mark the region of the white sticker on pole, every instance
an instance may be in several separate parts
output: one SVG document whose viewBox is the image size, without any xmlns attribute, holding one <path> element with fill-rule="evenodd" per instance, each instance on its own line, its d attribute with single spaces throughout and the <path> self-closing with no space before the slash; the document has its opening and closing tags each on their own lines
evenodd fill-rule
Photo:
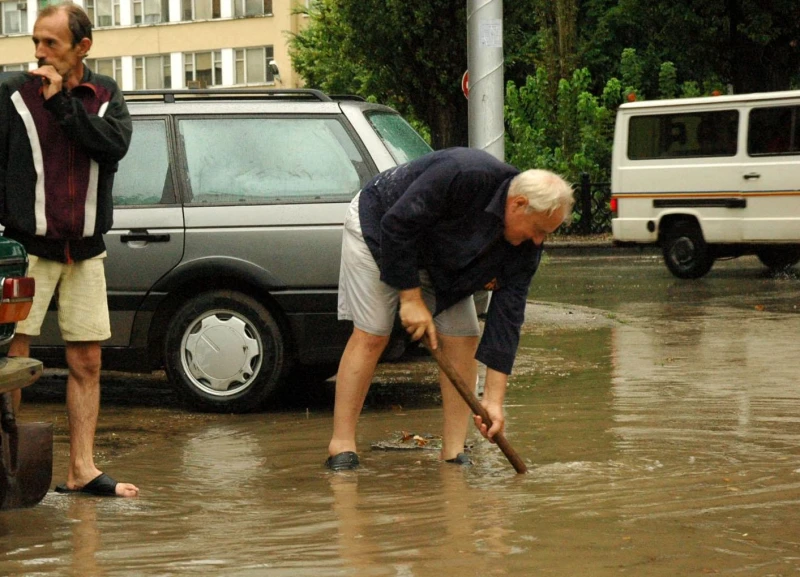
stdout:
<svg viewBox="0 0 800 577">
<path fill-rule="evenodd" d="M 502 19 L 492 19 L 479 22 L 479 32 L 480 44 L 482 47 L 497 48 L 502 48 Z"/>
</svg>

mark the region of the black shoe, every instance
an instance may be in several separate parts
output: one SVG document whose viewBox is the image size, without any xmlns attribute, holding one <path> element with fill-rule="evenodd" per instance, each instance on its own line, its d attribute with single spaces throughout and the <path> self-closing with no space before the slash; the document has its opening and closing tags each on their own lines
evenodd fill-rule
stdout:
<svg viewBox="0 0 800 577">
<path fill-rule="evenodd" d="M 471 460 L 467 454 L 462 452 L 458 454 L 455 458 L 451 459 L 447 459 L 445 462 L 459 465 L 468 466 L 473 464 Z"/>
<path fill-rule="evenodd" d="M 333 471 L 350 470 L 356 469 L 359 465 L 359 459 L 357 453 L 350 451 L 346 451 L 333 456 L 329 456 L 325 462 L 325 466 Z"/>
</svg>

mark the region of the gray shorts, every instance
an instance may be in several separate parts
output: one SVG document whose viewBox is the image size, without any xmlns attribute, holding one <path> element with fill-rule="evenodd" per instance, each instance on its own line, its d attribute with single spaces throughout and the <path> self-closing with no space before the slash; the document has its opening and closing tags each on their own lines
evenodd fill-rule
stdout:
<svg viewBox="0 0 800 577">
<path fill-rule="evenodd" d="M 380 271 L 362 236 L 358 211 L 359 194 L 355 196 L 349 208 L 344 223 L 338 297 L 338 319 L 352 321 L 355 327 L 370 334 L 385 336 L 390 334 L 394 325 L 399 298 L 398 291 L 380 280 Z M 474 301 L 471 295 L 434 317 L 437 332 L 450 336 L 479 336 L 480 330 Z M 427 271 L 419 270 L 423 298 L 430 311 L 435 310 L 435 295 Z"/>
</svg>

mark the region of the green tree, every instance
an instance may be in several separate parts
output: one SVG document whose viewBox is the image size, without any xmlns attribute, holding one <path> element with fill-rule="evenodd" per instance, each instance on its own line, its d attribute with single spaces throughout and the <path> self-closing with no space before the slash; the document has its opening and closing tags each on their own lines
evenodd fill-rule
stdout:
<svg viewBox="0 0 800 577">
<path fill-rule="evenodd" d="M 730 84 L 736 93 L 787 89 L 797 83 L 800 66 L 800 4 L 795 0 L 623 0 L 585 0 L 581 5 L 579 28 L 582 32 L 579 44 L 580 61 L 599 78 L 621 74 L 618 58 L 625 48 L 635 48 L 640 57 L 644 73 L 644 81 L 641 89 L 650 94 L 658 93 L 659 68 L 662 62 L 673 61 L 683 76 L 677 81 L 713 82 L 718 85 Z"/>
<path fill-rule="evenodd" d="M 674 63 L 668 61 L 661 64 L 658 83 L 659 87 L 659 93 L 661 98 L 675 98 L 677 95 L 677 70 Z"/>
<path fill-rule="evenodd" d="M 467 67 L 467 41 L 466 2 L 462 0 L 318 0 L 310 11 L 309 27 L 290 38 L 289 45 L 294 67 L 309 86 L 335 93 L 352 93 L 393 106 L 408 118 L 419 120 L 430 129 L 431 145 L 436 148 L 468 144 L 468 103 L 461 92 L 461 78 Z M 522 84 L 542 57 L 542 43 L 538 33 L 539 25 L 533 11 L 545 0 L 518 0 L 504 3 L 504 48 L 506 65 L 505 78 Z"/>
<path fill-rule="evenodd" d="M 345 56 L 347 44 L 353 31 L 342 19 L 334 4 L 323 0 L 312 4 L 309 13 L 309 25 L 300 33 L 290 38 L 290 50 L 293 66 L 304 78 L 308 86 L 322 89 L 329 93 L 351 93 L 365 95 L 365 86 L 369 80 L 367 70 L 363 68 L 359 62 Z"/>
<path fill-rule="evenodd" d="M 590 92 L 592 80 L 587 68 L 576 70 L 570 79 L 561 79 L 556 90 L 558 96 L 554 102 L 549 95 L 552 91 L 547 71 L 541 67 L 519 87 L 512 81 L 507 84 L 505 113 L 507 130 L 505 150 L 508 162 L 522 169 L 533 168 L 546 168 L 564 175 L 568 180 L 578 183 L 583 173 L 587 173 L 592 182 L 608 182 L 615 113 L 623 97 L 622 83 L 616 79 L 609 80 L 601 96 L 597 97 Z M 607 215 L 600 215 L 589 229 L 602 230 L 608 227 Z M 596 204 L 603 205 L 607 200 L 604 191 L 597 191 Z"/>
<path fill-rule="evenodd" d="M 610 168 L 616 110 L 630 92 L 641 93 L 640 89 L 632 81 L 631 71 L 625 80 L 611 78 L 605 84 L 599 96 L 592 93 L 593 80 L 587 68 L 575 70 L 570 79 L 560 79 L 556 89 L 557 99 L 551 99 L 550 74 L 541 67 L 520 86 L 511 81 L 507 83 L 506 98 L 506 154 L 508 162 L 522 169 L 537 167 L 549 169 L 564 175 L 571 182 L 578 184 L 585 173 L 591 183 L 608 183 L 610 179 Z M 591 191 L 592 212 L 590 221 L 582 212 L 579 202 L 573 215 L 573 222 L 580 222 L 580 230 L 598 232 L 610 230 L 610 217 L 608 188 L 598 187 Z M 636 51 L 626 53 L 630 69 L 635 71 Z"/>
<path fill-rule="evenodd" d="M 406 116 L 417 118 L 429 127 L 432 147 L 437 148 L 468 144 L 468 104 L 461 91 L 461 78 L 467 67 L 465 4 L 462 0 L 320 0 L 312 12 L 310 25 L 290 40 L 290 50 L 296 70 L 303 76 L 308 85 L 332 92 L 354 92 L 393 106 Z"/>
<path fill-rule="evenodd" d="M 550 88 L 557 92 L 558 82 L 561 78 L 569 78 L 578 66 L 577 39 L 577 19 L 579 0 L 536 0 L 533 4 L 533 14 L 537 27 L 538 41 L 541 48 L 539 56 L 535 60 L 537 67 L 543 67 L 548 71 Z M 554 91 L 551 96 L 557 97 Z"/>
</svg>

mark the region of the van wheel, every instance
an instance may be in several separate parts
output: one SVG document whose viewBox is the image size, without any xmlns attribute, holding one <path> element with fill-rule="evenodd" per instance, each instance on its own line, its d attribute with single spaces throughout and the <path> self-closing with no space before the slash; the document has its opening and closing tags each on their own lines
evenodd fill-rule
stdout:
<svg viewBox="0 0 800 577">
<path fill-rule="evenodd" d="M 773 247 L 762 249 L 757 252 L 758 260 L 772 271 L 777 272 L 782 272 L 792 267 L 800 261 L 800 247 L 794 246 L 787 246 L 783 247 Z"/>
<path fill-rule="evenodd" d="M 277 322 L 264 306 L 249 296 L 233 291 L 220 290 L 204 293 L 191 299 L 178 309 L 171 321 L 165 339 L 165 364 L 167 375 L 184 401 L 192 407 L 203 411 L 240 413 L 258 409 L 276 388 L 284 370 L 284 342 Z"/>
<path fill-rule="evenodd" d="M 672 274 L 679 278 L 694 279 L 704 276 L 713 266 L 714 258 L 697 225 L 691 221 L 682 220 L 674 223 L 663 233 L 662 247 L 665 264 Z"/>
</svg>

